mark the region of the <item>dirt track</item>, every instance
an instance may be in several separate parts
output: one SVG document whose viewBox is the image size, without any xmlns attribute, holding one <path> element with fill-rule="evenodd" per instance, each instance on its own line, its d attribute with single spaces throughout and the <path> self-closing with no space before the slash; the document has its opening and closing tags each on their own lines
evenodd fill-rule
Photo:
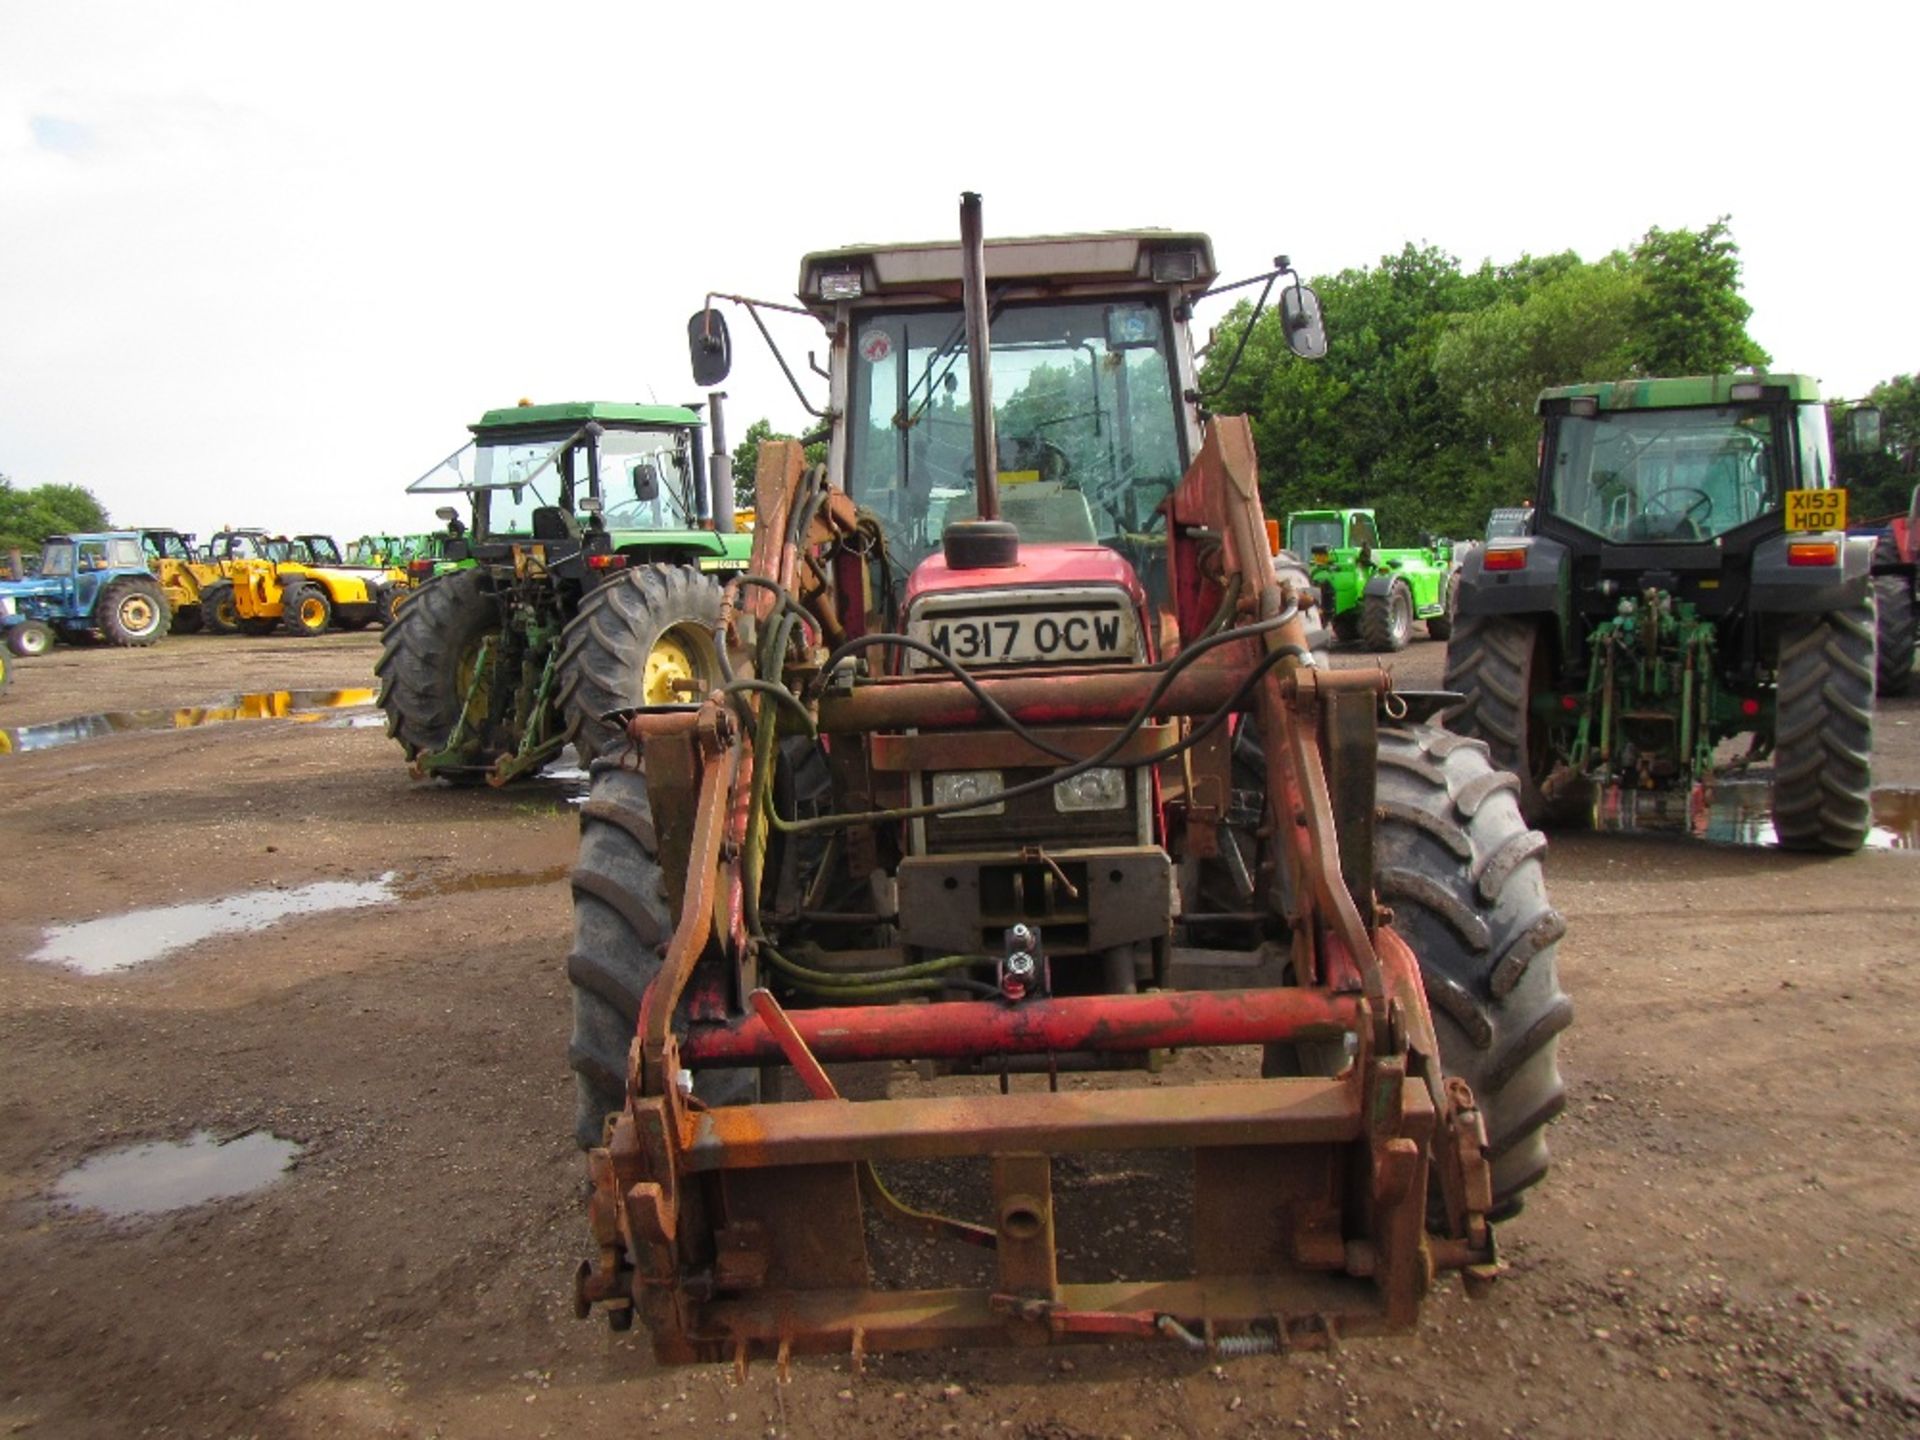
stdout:
<svg viewBox="0 0 1920 1440">
<path fill-rule="evenodd" d="M 1917 855 L 1879 850 L 1837 860 L 1627 835 L 1556 837 L 1547 873 L 1571 927 L 1561 971 L 1580 1018 L 1561 1046 L 1573 1103 L 1555 1131 L 1556 1173 L 1502 1239 L 1513 1271 L 1480 1303 L 1447 1283 L 1410 1341 L 1353 1343 L 1332 1357 L 1204 1363 L 1148 1348 L 877 1359 L 863 1380 L 817 1361 L 780 1387 L 767 1366 L 736 1387 L 724 1370 L 656 1371 L 640 1339 L 573 1321 L 565 1286 L 584 1249 L 565 1050 L 567 887 L 576 827 L 561 784 L 463 793 L 410 782 L 391 741 L 345 712 L 136 732 L 0 756 L 8 861 L 0 935 L 0 1426 L 35 1435 L 1008 1435 L 1036 1440 L 1155 1435 L 1910 1435 L 1920 1428 L 1920 1121 Z M 369 687 L 377 639 L 176 639 L 144 654 L 70 649 L 20 666 L 0 726 L 35 726 L 93 711 L 218 704 L 241 692 Z M 51 1202 L 62 1172 L 113 1145 L 261 1128 L 305 1147 L 289 1174 L 252 1196 L 138 1221 L 110 1221 Z M 49 926 L 254 889 L 377 879 L 393 871 L 390 901 L 205 940 L 151 964 L 95 976 L 30 960 Z M 1878 784 L 1920 786 L 1920 700 L 1882 708 Z M 1420 642 L 1395 664 L 1404 688 L 1437 684 L 1440 647 Z"/>
</svg>

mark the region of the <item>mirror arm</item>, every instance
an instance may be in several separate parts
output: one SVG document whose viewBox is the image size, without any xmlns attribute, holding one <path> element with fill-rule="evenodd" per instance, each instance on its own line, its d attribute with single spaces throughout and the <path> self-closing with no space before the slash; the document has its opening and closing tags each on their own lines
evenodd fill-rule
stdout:
<svg viewBox="0 0 1920 1440">
<path fill-rule="evenodd" d="M 802 309 L 773 302 L 755 301 L 742 296 L 720 295 L 709 295 L 709 301 L 715 298 L 727 299 L 744 307 L 762 335 L 802 407 L 814 418 L 825 418 L 827 413 L 811 404 L 783 354 L 759 314 L 760 306 L 804 314 L 810 313 Z"/>
<path fill-rule="evenodd" d="M 809 350 L 807 356 L 809 366 L 816 375 L 831 382 L 832 377 L 830 371 L 820 366 L 813 351 Z"/>
<path fill-rule="evenodd" d="M 1285 257 L 1281 257 L 1282 267 L 1263 276 L 1222 287 L 1205 293 L 1215 294 L 1249 285 L 1262 278 L 1265 283 L 1252 313 L 1222 376 L 1214 385 L 1190 391 L 1188 399 L 1197 404 L 1218 393 L 1231 381 L 1257 322 L 1266 307 L 1273 284 L 1280 276 L 1290 273 L 1290 269 L 1284 265 Z"/>
</svg>

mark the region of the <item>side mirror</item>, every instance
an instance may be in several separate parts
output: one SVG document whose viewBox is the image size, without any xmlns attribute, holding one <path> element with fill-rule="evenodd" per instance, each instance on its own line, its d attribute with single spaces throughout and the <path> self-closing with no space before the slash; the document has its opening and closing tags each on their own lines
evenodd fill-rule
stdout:
<svg viewBox="0 0 1920 1440">
<path fill-rule="evenodd" d="M 647 502 L 656 499 L 659 492 L 659 476 L 656 466 L 650 461 L 640 461 L 634 465 L 632 472 L 633 492 L 636 501 Z"/>
<path fill-rule="evenodd" d="M 1282 293 L 1279 310 L 1283 333 L 1292 352 L 1303 359 L 1316 360 L 1325 357 L 1327 345 L 1320 304 L 1314 290 L 1297 283 Z"/>
<path fill-rule="evenodd" d="M 435 511 L 436 517 L 445 523 L 452 524 L 458 517 L 458 511 L 452 506 L 442 506 Z"/>
<path fill-rule="evenodd" d="M 695 314 L 688 322 L 688 337 L 692 372 L 695 383 L 704 389 L 725 382 L 731 367 L 731 351 L 730 338 L 724 317 L 717 309 L 709 307 Z"/>
<path fill-rule="evenodd" d="M 1861 405 L 1852 409 L 1848 416 L 1849 436 L 1852 450 L 1861 453 L 1875 452 L 1882 448 L 1882 418 L 1880 408 L 1870 405 Z"/>
</svg>

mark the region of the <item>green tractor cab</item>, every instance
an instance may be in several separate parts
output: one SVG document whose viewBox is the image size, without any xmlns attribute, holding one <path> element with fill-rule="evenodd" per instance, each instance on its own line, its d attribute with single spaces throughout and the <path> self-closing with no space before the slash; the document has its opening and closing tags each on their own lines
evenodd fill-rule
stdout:
<svg viewBox="0 0 1920 1440">
<path fill-rule="evenodd" d="M 1849 851 L 1862 847 L 1871 828 L 1870 758 L 1875 671 L 1874 538 L 1846 535 L 1846 492 L 1834 486 L 1826 411 L 1811 378 L 1786 373 L 1648 380 L 1551 388 L 1537 402 L 1545 432 L 1530 534 L 1490 542 L 1463 565 L 1445 687 L 1465 697 L 1448 715 L 1449 727 L 1487 741 L 1495 759 L 1519 777 L 1523 806 L 1536 821 L 1614 817 L 1692 825 L 1715 783 L 1736 772 L 1767 780 L 1775 839 L 1786 849 Z"/>
<path fill-rule="evenodd" d="M 690 407 L 583 402 L 489 410 L 472 429 L 473 439 L 409 487 L 409 494 L 464 494 L 470 506 L 470 526 L 451 505 L 438 512 L 448 527 L 432 553 L 411 560 L 408 572 L 422 581 L 386 632 L 378 670 L 389 728 L 418 776 L 498 785 L 540 771 L 571 740 L 584 763 L 622 740 L 614 712 L 698 692 L 719 676 L 707 613 L 717 622 L 721 577 L 746 567 L 752 536 L 735 531 L 730 489 L 723 514 L 714 505 L 701 415 Z M 630 673 L 609 648 L 615 640 L 645 639 L 646 667 Z M 577 625 L 587 609 L 598 619 Z"/>
<path fill-rule="evenodd" d="M 1288 515 L 1286 550 L 1308 561 L 1312 580 L 1321 595 L 1323 612 L 1331 619 L 1336 639 L 1378 652 L 1397 651 L 1407 646 L 1415 620 L 1424 621 L 1430 638 L 1444 641 L 1450 633 L 1449 581 L 1452 565 L 1450 542 L 1438 538 L 1425 548 L 1386 549 L 1381 546 L 1376 518 L 1371 508 L 1296 511 Z"/>
</svg>

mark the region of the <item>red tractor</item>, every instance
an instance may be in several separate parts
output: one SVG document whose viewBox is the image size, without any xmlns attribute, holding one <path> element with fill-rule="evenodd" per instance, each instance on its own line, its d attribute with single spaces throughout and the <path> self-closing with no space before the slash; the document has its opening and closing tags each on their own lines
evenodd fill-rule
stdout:
<svg viewBox="0 0 1920 1440">
<path fill-rule="evenodd" d="M 956 1345 L 1152 1340 L 1226 1354 L 1327 1344 L 1347 1334 L 1410 1329 L 1437 1271 L 1487 1280 L 1498 1270 L 1493 1228 L 1548 1167 L 1543 1128 L 1562 1103 L 1555 1039 L 1571 1018 L 1554 960 L 1564 925 L 1541 886 L 1541 849 L 1484 746 L 1423 723 L 1445 696 L 1396 693 L 1380 669 L 1325 670 L 1312 654 L 1314 593 L 1302 569 L 1271 551 L 1247 422 L 1204 415 L 1187 325 L 1217 276 L 1204 235 L 1150 231 L 985 242 L 969 195 L 957 243 L 843 249 L 804 259 L 800 299 L 830 337 L 829 462 L 809 469 L 798 441 L 760 452 L 754 551 L 713 632 L 723 683 L 617 716 L 632 745 L 595 763 L 575 876 L 574 1041 L 593 1253 L 575 1279 L 578 1310 L 643 1324 L 668 1363 Z M 1283 262 L 1263 280 L 1296 355 L 1324 353 L 1318 303 Z M 711 308 L 691 325 L 699 383 L 725 377 L 727 329 Z M 1190 1083 L 1161 1085 L 1160 1070 L 1187 1050 Z"/>
</svg>

